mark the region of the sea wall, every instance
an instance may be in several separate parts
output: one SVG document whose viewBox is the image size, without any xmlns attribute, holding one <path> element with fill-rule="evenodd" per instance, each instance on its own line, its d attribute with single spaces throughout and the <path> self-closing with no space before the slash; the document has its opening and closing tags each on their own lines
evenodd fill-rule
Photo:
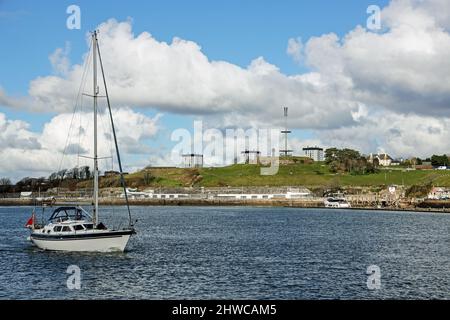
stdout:
<svg viewBox="0 0 450 320">
<path fill-rule="evenodd" d="M 184 199 L 130 199 L 130 205 L 139 206 L 237 206 L 270 207 L 285 207 L 308 208 L 324 208 L 323 198 L 295 199 L 267 199 L 261 200 L 251 199 L 206 199 L 186 198 Z M 351 202 L 352 209 L 392 210 L 397 211 L 445 212 L 450 212 L 450 201 L 445 201 L 427 200 L 422 202 L 408 201 L 399 202 L 394 205 L 389 205 L 381 206 L 370 201 Z M 0 206 L 33 206 L 38 204 L 32 199 L 2 198 L 0 201 Z M 100 198 L 98 204 L 108 206 L 122 206 L 126 204 L 125 200 L 121 198 Z M 85 199 L 57 199 L 53 206 L 73 204 L 82 202 L 84 206 L 92 204 Z"/>
</svg>

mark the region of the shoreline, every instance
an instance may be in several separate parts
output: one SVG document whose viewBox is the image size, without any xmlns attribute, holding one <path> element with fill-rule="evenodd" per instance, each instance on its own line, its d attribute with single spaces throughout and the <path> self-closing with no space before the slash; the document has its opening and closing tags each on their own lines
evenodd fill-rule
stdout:
<svg viewBox="0 0 450 320">
<path fill-rule="evenodd" d="M 303 208 L 320 209 L 339 210 L 339 208 L 326 208 L 321 200 L 312 199 L 292 200 L 240 200 L 206 199 L 131 199 L 128 203 L 132 206 L 177 206 L 224 207 L 269 207 Z M 426 201 L 417 205 L 406 205 L 401 207 L 395 206 L 391 206 L 379 207 L 371 205 L 354 205 L 350 208 L 344 208 L 350 210 L 387 211 L 409 212 L 450 213 L 450 201 Z M 0 207 L 29 206 L 41 206 L 33 199 L 6 199 L 0 199 Z M 51 206 L 60 206 L 77 204 L 92 205 L 89 201 L 77 199 L 59 199 Z M 111 199 L 105 198 L 101 198 L 98 205 L 107 206 L 125 206 L 125 200 L 115 198 Z"/>
</svg>

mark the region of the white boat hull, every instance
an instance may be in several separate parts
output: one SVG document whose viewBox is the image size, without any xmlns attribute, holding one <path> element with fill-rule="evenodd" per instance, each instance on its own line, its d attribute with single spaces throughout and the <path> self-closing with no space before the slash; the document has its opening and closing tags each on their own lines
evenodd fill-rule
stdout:
<svg viewBox="0 0 450 320">
<path fill-rule="evenodd" d="M 325 207 L 328 208 L 351 208 L 350 204 L 327 204 L 326 202 Z"/>
<path fill-rule="evenodd" d="M 350 203 L 343 199 L 335 200 L 331 200 L 331 201 L 327 199 L 327 200 L 324 201 L 324 206 L 327 208 L 351 208 L 351 207 Z"/>
<path fill-rule="evenodd" d="M 44 250 L 59 251 L 88 252 L 112 252 L 116 251 L 123 252 L 125 249 L 131 235 L 131 234 L 127 234 L 106 236 L 95 238 L 88 238 L 56 239 L 57 238 L 47 239 L 39 238 L 31 235 L 31 241 L 39 248 Z"/>
</svg>

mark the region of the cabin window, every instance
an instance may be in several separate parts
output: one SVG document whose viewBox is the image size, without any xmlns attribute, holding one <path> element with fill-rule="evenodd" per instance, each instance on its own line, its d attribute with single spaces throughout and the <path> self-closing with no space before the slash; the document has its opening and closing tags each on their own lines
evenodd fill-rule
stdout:
<svg viewBox="0 0 450 320">
<path fill-rule="evenodd" d="M 74 225 L 73 227 L 75 231 L 85 230 L 84 229 L 82 225 L 81 225 Z"/>
<path fill-rule="evenodd" d="M 93 229 L 93 224 L 85 224 L 84 227 L 88 230 Z"/>
<path fill-rule="evenodd" d="M 62 228 L 62 232 L 67 232 L 71 231 L 71 228 L 69 226 L 65 226 Z"/>
<path fill-rule="evenodd" d="M 60 226 L 55 226 L 53 230 L 55 231 L 53 232 L 61 232 L 62 227 Z"/>
</svg>

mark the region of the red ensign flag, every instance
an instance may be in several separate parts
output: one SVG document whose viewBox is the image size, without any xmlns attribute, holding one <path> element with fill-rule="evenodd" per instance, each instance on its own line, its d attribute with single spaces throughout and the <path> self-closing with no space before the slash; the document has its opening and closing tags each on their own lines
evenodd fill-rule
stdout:
<svg viewBox="0 0 450 320">
<path fill-rule="evenodd" d="M 26 227 L 28 228 L 33 226 L 34 224 L 34 219 L 35 215 L 33 211 L 32 215 L 27 222 L 25 226 Z"/>
</svg>

